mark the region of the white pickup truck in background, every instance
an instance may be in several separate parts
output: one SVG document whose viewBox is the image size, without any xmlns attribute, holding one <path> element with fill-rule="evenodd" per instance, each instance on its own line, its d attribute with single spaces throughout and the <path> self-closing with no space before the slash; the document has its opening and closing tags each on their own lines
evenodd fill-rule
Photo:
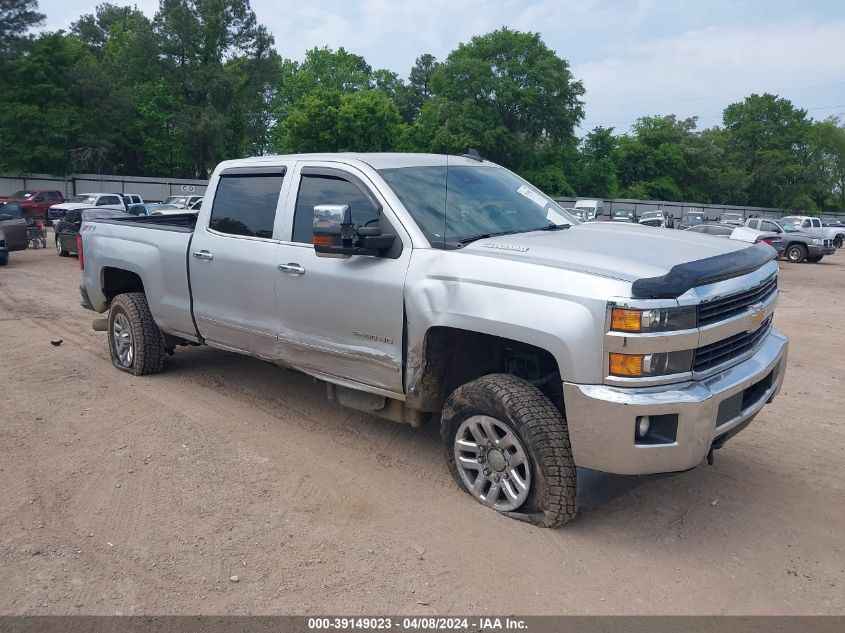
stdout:
<svg viewBox="0 0 845 633">
<path fill-rule="evenodd" d="M 787 216 L 779 219 L 780 222 L 786 222 L 791 224 L 801 231 L 819 236 L 819 237 L 829 239 L 835 248 L 841 248 L 845 242 L 845 227 L 825 227 L 821 219 L 817 217 L 805 216 Z"/>
<path fill-rule="evenodd" d="M 576 515 L 576 465 L 626 475 L 691 469 L 746 426 L 778 392 L 786 371 L 787 337 L 773 327 L 778 269 L 771 246 L 677 231 L 660 231 L 632 223 L 578 222 L 551 199 L 508 170 L 479 158 L 417 154 L 314 154 L 225 161 L 216 168 L 199 213 L 85 221 L 79 231 L 82 305 L 107 316 L 94 324 L 106 332 L 113 366 L 135 375 L 158 373 L 178 345 L 207 345 L 265 359 L 323 380 L 332 401 L 416 427 L 430 420 L 440 425 L 447 464 L 458 484 L 477 501 L 497 511 L 545 527 L 562 524 Z"/>
</svg>

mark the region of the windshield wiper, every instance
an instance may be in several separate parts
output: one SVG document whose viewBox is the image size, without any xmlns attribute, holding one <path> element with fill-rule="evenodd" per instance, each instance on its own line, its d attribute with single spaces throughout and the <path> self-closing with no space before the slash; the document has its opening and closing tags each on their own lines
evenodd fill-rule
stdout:
<svg viewBox="0 0 845 633">
<path fill-rule="evenodd" d="M 462 246 L 478 240 L 507 235 L 537 231 L 543 231 L 564 230 L 572 227 L 569 225 L 559 225 L 551 223 L 545 227 L 521 229 L 517 229 L 499 232 L 494 232 L 476 235 L 463 238 L 456 240 L 456 243 Z"/>
<path fill-rule="evenodd" d="M 536 230 L 550 231 L 563 230 L 570 229 L 572 225 L 568 224 L 562 224 L 560 225 L 552 223 L 544 227 Z"/>
</svg>

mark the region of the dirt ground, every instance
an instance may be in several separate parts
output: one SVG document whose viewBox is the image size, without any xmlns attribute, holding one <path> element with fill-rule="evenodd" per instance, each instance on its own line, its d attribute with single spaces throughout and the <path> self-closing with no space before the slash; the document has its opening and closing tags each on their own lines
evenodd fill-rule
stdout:
<svg viewBox="0 0 845 633">
<path fill-rule="evenodd" d="M 321 384 L 267 363 L 208 348 L 179 349 L 163 375 L 136 379 L 111 367 L 105 335 L 91 330 L 92 314 L 78 306 L 78 263 L 49 249 L 14 253 L 0 277 L 0 613 L 6 614 L 512 614 L 840 614 L 845 612 L 845 274 L 845 251 L 816 264 L 781 264 L 781 297 L 775 324 L 792 337 L 786 383 L 779 397 L 717 455 L 715 465 L 664 477 L 620 477 L 579 470 L 580 515 L 561 530 L 542 530 L 495 514 L 459 491 L 447 472 L 436 427 L 415 430 L 327 403 Z"/>
</svg>

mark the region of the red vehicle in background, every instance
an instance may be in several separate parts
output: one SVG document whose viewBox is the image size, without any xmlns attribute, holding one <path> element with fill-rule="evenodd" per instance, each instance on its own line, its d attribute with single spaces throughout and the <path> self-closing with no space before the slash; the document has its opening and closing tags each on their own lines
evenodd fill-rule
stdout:
<svg viewBox="0 0 845 633">
<path fill-rule="evenodd" d="M 47 220 L 47 211 L 50 206 L 64 202 L 63 194 L 57 190 L 22 190 L 16 192 L 10 196 L 0 198 L 0 202 L 16 202 L 20 204 L 24 217 L 28 216 L 34 219 Z"/>
</svg>

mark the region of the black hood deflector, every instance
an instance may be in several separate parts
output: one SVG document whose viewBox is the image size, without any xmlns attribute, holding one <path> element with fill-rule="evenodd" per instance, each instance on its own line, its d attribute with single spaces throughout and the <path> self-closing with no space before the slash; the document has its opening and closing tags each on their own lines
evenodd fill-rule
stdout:
<svg viewBox="0 0 845 633">
<path fill-rule="evenodd" d="M 747 274 L 759 268 L 776 257 L 776 253 L 772 247 L 764 244 L 757 244 L 745 249 L 700 260 L 679 264 L 671 268 L 667 274 L 659 277 L 639 279 L 632 284 L 633 298 L 646 299 L 677 298 L 692 288 Z"/>
</svg>

